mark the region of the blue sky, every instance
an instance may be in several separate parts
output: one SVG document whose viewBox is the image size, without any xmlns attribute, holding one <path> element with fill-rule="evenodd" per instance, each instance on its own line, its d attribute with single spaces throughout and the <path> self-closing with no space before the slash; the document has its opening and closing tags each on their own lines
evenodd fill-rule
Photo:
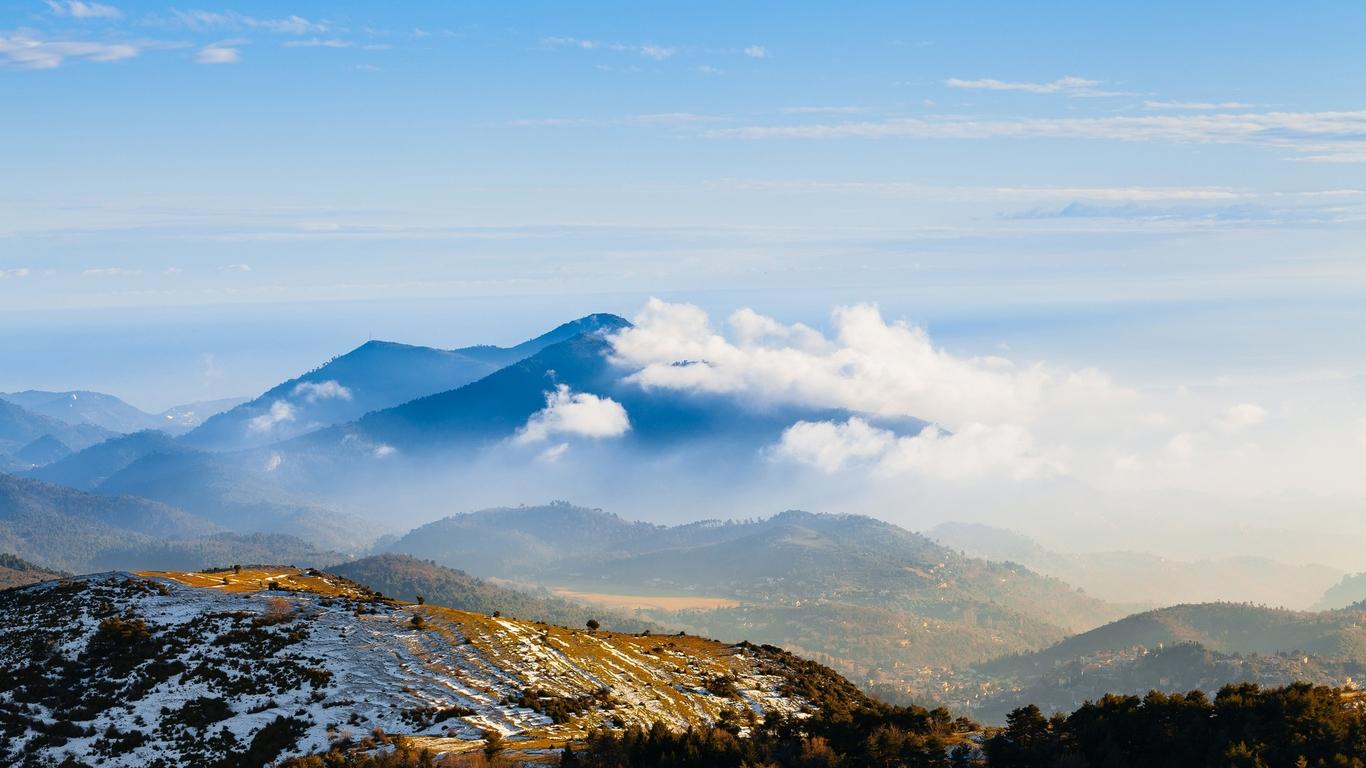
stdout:
<svg viewBox="0 0 1366 768">
<path fill-rule="evenodd" d="M 861 3 L 107 3 L 0 1 L 0 389 L 86 387 L 110 390 L 150 409 L 193 398 L 252 393 L 375 335 L 440 346 L 520 340 L 573 315 L 604 309 L 630 315 L 651 295 L 701 304 L 715 314 L 743 306 L 821 327 L 834 305 L 873 301 L 959 351 L 1088 363 L 1150 381 L 1326 369 L 1360 376 L 1366 311 L 1366 6 L 1353 3 Z"/>
</svg>

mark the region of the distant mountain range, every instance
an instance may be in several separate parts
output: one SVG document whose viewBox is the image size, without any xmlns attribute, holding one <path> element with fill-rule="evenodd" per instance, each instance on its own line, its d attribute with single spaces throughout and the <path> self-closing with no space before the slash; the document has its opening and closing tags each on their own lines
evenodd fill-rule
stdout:
<svg viewBox="0 0 1366 768">
<path fill-rule="evenodd" d="M 0 399 L 0 470 L 28 469 L 35 463 L 22 457 L 35 458 L 64 455 L 70 451 L 85 449 L 115 434 L 102 427 L 90 424 L 73 425 L 52 417 L 37 413 L 4 399 Z"/>
<path fill-rule="evenodd" d="M 670 527 L 628 521 L 603 511 L 558 504 L 540 507 L 497 509 L 450 517 L 419 528 L 389 545 L 389 549 L 490 576 L 593 594 L 710 598 L 711 608 L 646 614 L 717 637 L 783 644 L 823 658 L 850 673 L 871 674 L 872 659 L 895 659 L 906 666 L 967 663 L 1049 644 L 1078 629 L 1089 628 L 1123 614 L 1121 610 L 1026 569 L 964 557 L 914 533 L 866 517 L 787 512 L 765 520 L 737 523 L 706 522 Z"/>
<path fill-rule="evenodd" d="M 593 314 L 562 325 L 547 333 L 513 347 L 478 346 L 447 350 L 373 340 L 300 376 L 277 385 L 256 398 L 211 418 L 183 438 L 184 445 L 211 450 L 232 450 L 265 445 L 357 419 L 366 414 L 440 392 L 456 389 L 554 345 L 582 334 L 613 330 L 626 322 L 617 316 Z"/>
<path fill-rule="evenodd" d="M 1018 532 L 978 524 L 944 523 L 927 532 L 928 536 L 949 547 L 992 560 L 1016 562 L 1042 574 L 1054 576 L 1103 599 L 1120 603 L 1155 605 L 1192 602 L 1245 601 L 1295 608 L 1308 608 L 1317 604 L 1326 589 L 1342 576 L 1339 570 L 1320 565 L 1291 565 L 1260 557 L 1227 557 L 1196 561 L 1182 561 L 1134 551 L 1113 551 L 1078 554 L 1054 552 Z"/>
<path fill-rule="evenodd" d="M 293 537 L 274 535 L 237 535 L 205 519 L 160 503 L 141 498 L 93 495 L 61 486 L 0 474 L 0 550 L 51 569 L 85 572 L 144 565 L 152 563 L 198 567 L 227 562 L 259 562 L 265 560 L 299 560 L 322 566 L 345 558 Z"/>
<path fill-rule="evenodd" d="M 63 392 L 27 390 L 13 393 L 0 393 L 0 398 L 20 406 L 34 413 L 53 418 L 70 425 L 94 425 L 113 433 L 128 433 L 142 430 L 155 429 L 175 434 L 192 429 L 214 414 L 243 402 L 240 398 L 225 399 L 193 403 L 177 406 L 157 414 L 147 413 L 112 395 L 88 391 L 67 391 Z"/>
<path fill-rule="evenodd" d="M 1182 692 L 1198 688 L 1210 691 L 1228 683 L 1247 682 L 1282 686 L 1299 680 L 1337 687 L 1362 678 L 1366 670 L 1366 605 L 1328 612 L 1290 611 L 1246 604 L 1208 603 L 1181 605 L 1136 614 L 1077 635 L 1038 652 L 1007 656 L 937 681 L 937 700 L 964 704 L 989 722 L 999 722 L 1008 711 L 1029 701 L 1049 710 L 1066 710 L 1107 693 L 1142 695 L 1149 691 Z"/>
<path fill-rule="evenodd" d="M 1326 590 L 1314 607 L 1321 610 L 1330 610 L 1344 608 L 1356 603 L 1366 602 L 1366 573 L 1353 573 L 1345 576 L 1336 584 Z"/>
</svg>

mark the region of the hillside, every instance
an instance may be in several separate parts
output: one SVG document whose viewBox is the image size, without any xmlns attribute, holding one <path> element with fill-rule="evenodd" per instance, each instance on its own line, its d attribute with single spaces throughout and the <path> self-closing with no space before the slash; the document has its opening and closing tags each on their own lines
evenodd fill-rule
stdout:
<svg viewBox="0 0 1366 768">
<path fill-rule="evenodd" d="M 447 350 L 382 341 L 369 342 L 298 377 L 274 386 L 258 397 L 207 420 L 184 437 L 185 444 L 211 450 L 228 450 L 263 445 L 354 420 L 368 413 L 466 385 L 556 343 L 585 332 L 621 326 L 626 321 L 611 315 L 590 315 L 562 325 L 545 334 L 513 347 L 479 346 Z"/>
<path fill-rule="evenodd" d="M 68 450 L 82 450 L 115 434 L 104 428 L 88 424 L 71 425 L 54 418 L 37 413 L 4 399 L 0 399 L 0 468 L 7 466 L 17 469 L 28 469 L 35 462 L 18 460 L 17 453 L 45 437 L 53 438 Z"/>
<path fill-rule="evenodd" d="M 1049 550 L 1032 539 L 1016 532 L 980 524 L 944 523 L 927 532 L 928 536 L 948 547 L 991 560 L 1017 562 L 1037 572 L 1058 578 L 1102 599 L 1139 606 L 1169 605 L 1176 603 L 1225 601 L 1262 603 L 1293 608 L 1308 608 L 1314 605 L 1324 591 L 1341 576 L 1341 571 L 1321 565 L 1294 565 L 1260 557 L 1229 557 L 1184 561 L 1133 551 L 1114 551 L 1087 553 L 1065 553 Z"/>
<path fill-rule="evenodd" d="M 983 667 L 989 669 L 1028 665 L 1045 668 L 1077 658 L 1141 646 L 1148 648 L 1185 643 L 1195 643 L 1217 652 L 1270 654 L 1293 651 L 1366 663 L 1366 608 L 1359 607 L 1325 612 L 1291 611 L 1247 604 L 1213 603 L 1180 605 L 1133 615 L 1067 639 L 1043 651 Z"/>
<path fill-rule="evenodd" d="M 1323 610 L 1330 610 L 1343 608 L 1366 601 L 1366 573 L 1353 573 L 1345 576 L 1336 584 L 1327 589 L 1315 604 L 1315 608 Z"/>
<path fill-rule="evenodd" d="M 1121 610 L 1019 567 L 964 557 L 912 532 L 867 517 L 787 512 L 762 521 L 699 523 L 670 527 L 631 522 L 606 512 L 556 504 L 548 506 L 490 510 L 455 516 L 423 526 L 388 546 L 389 550 L 468 569 L 475 574 L 530 582 L 602 605 L 667 605 L 665 598 L 687 598 L 694 607 L 683 610 L 646 609 L 651 618 L 724 639 L 774 643 L 818 657 L 860 680 L 897 680 L 907 670 L 924 665 L 958 665 L 1048 646 L 1076 630 L 1088 629 L 1124 614 Z"/>
<path fill-rule="evenodd" d="M 156 414 L 146 412 L 113 395 L 97 392 L 79 390 L 58 392 L 33 390 L 10 393 L 0 393 L 0 398 L 21 406 L 33 412 L 74 426 L 91 425 L 102 428 L 110 433 L 129 433 L 147 430 L 157 430 L 179 434 L 198 426 L 205 419 L 244 402 L 242 398 L 229 398 L 178 405 Z"/>
<path fill-rule="evenodd" d="M 581 627 L 590 619 L 597 619 L 604 627 L 621 632 L 638 632 L 648 629 L 659 630 L 657 625 L 625 614 L 591 609 L 580 604 L 546 595 L 534 595 L 479 579 L 459 570 L 400 554 L 384 554 L 329 566 L 330 572 L 369 586 L 388 596 L 411 602 L 421 597 L 428 603 L 489 615 L 496 611 L 507 617 L 540 621 L 563 626 Z"/>
<path fill-rule="evenodd" d="M 909 695 L 921 701 L 947 702 L 988 722 L 1000 722 L 1009 710 L 1031 702 L 1048 710 L 1068 710 L 1108 693 L 1142 695 L 1149 691 L 1180 692 L 1196 689 L 1211 691 L 1231 683 L 1255 683 L 1268 686 L 1304 681 L 1331 686 L 1353 685 L 1366 672 L 1366 608 L 1315 613 L 1283 610 L 1243 604 L 1216 603 L 1175 606 L 1134 615 L 1067 639 L 1041 651 L 1010 656 L 926 678 L 902 692 L 888 691 L 898 697 Z"/>
<path fill-rule="evenodd" d="M 68 574 L 40 567 L 10 554 L 0 552 L 0 590 L 8 589 L 28 584 L 60 578 Z"/>
<path fill-rule="evenodd" d="M 28 472 L 28 476 L 82 490 L 93 491 L 111 477 L 143 457 L 154 454 L 172 455 L 186 453 L 187 449 L 178 444 L 168 433 L 156 430 L 145 430 L 117 436 L 61 458 Z"/>
<path fill-rule="evenodd" d="M 260 464 L 270 458 L 244 454 L 230 456 L 192 451 L 169 453 L 154 453 L 141 457 L 99 484 L 95 491 L 103 495 L 136 495 L 187 510 L 225 529 L 241 533 L 268 533 L 295 536 L 320 547 L 354 553 L 364 550 L 381 535 L 384 529 L 378 522 L 322 505 L 309 495 L 292 492 L 273 483 L 269 471 L 261 471 Z"/>
<path fill-rule="evenodd" d="M 275 535 L 244 536 L 227 533 L 211 522 L 166 505 L 142 498 L 96 495 L 34 480 L 0 474 L 0 552 L 9 552 L 48 568 L 79 572 L 152 564 L 164 567 L 202 567 L 209 563 L 283 560 L 323 565 L 338 561 L 343 557 L 293 538 Z"/>
<path fill-rule="evenodd" d="M 813 668 L 778 651 L 680 636 L 642 636 L 568 629 L 427 605 L 417 606 L 378 599 L 371 591 L 339 578 L 276 567 L 209 573 L 123 574 L 50 582 L 0 594 L 0 611 L 17 619 L 0 628 L 0 664 L 14 673 L 0 678 L 0 763 L 34 765 L 69 754 L 106 765 L 255 765 L 286 756 L 325 751 L 329 746 L 373 732 L 411 736 L 410 744 L 447 753 L 479 750 L 488 731 L 500 733 L 514 755 L 537 756 L 606 723 L 691 727 L 770 713 L 796 713 L 810 702 L 786 691 L 802 690 Z"/>
</svg>

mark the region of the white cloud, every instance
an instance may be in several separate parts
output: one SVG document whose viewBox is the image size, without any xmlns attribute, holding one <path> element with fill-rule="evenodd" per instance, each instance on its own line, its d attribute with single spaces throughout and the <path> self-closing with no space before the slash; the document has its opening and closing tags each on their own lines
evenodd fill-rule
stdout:
<svg viewBox="0 0 1366 768">
<path fill-rule="evenodd" d="M 272 451 L 267 460 L 264 469 L 267 472 L 273 472 L 283 465 L 284 459 L 282 455 L 278 452 Z"/>
<path fill-rule="evenodd" d="M 84 277 L 124 277 L 140 275 L 142 270 L 119 267 L 107 267 L 105 268 L 92 268 L 83 270 L 81 274 Z"/>
<path fill-rule="evenodd" d="M 218 44 L 214 44 L 200 49 L 195 56 L 195 62 L 202 64 L 232 64 L 239 63 L 241 59 L 239 48 Z"/>
<path fill-rule="evenodd" d="M 253 418 L 248 423 L 249 430 L 255 432 L 268 432 L 280 423 L 295 420 L 295 411 L 292 405 L 282 400 L 275 400 L 268 411 Z"/>
<path fill-rule="evenodd" d="M 779 111 L 787 114 L 855 114 L 868 111 L 868 108 L 864 107 L 843 105 L 835 106 L 798 106 L 781 108 Z"/>
<path fill-rule="evenodd" d="M 855 416 L 844 422 L 798 422 L 785 431 L 774 452 L 777 456 L 813 465 L 827 473 L 834 473 L 851 464 L 866 464 L 877 475 L 889 477 L 911 474 L 942 480 L 962 481 L 997 476 L 1020 480 L 1062 472 L 1061 463 L 1038 456 L 1027 431 L 1017 426 L 971 424 L 951 435 L 931 425 L 913 436 L 901 436 L 890 430 L 875 427 Z"/>
<path fill-rule="evenodd" d="M 546 394 L 546 407 L 531 416 L 515 437 L 516 443 L 531 443 L 545 440 L 555 435 L 573 435 L 594 438 L 608 438 L 621 436 L 631 429 L 629 419 L 624 407 L 612 399 L 599 397 L 590 393 L 572 393 L 568 386 L 562 384 Z"/>
<path fill-rule="evenodd" d="M 253 271 L 250 265 L 243 263 L 236 263 L 220 267 L 220 271 L 225 272 L 234 272 L 247 273 Z"/>
<path fill-rule="evenodd" d="M 1052 94 L 1063 93 L 1071 95 L 1116 95 L 1114 94 L 1101 94 L 1093 90 L 1102 82 L 1073 76 L 1067 76 L 1047 83 L 1013 82 L 989 78 L 968 80 L 956 78 L 950 78 L 944 81 L 945 85 L 952 88 L 1003 91 L 1016 91 L 1037 94 Z"/>
<path fill-rule="evenodd" d="M 640 386 L 752 395 L 763 399 L 821 407 L 836 407 L 885 416 L 909 416 L 956 422 L 1020 419 L 1035 408 L 1045 387 L 1066 387 L 1066 378 L 1037 366 L 1017 371 L 996 358 L 960 358 L 934 347 L 923 330 L 901 323 L 886 323 L 873 305 L 838 308 L 834 313 L 835 339 L 831 341 L 804 325 L 787 326 L 746 309 L 735 313 L 730 319 L 734 340 L 715 332 L 702 309 L 652 299 L 635 319 L 636 325 L 613 336 L 614 353 L 622 363 L 638 370 L 628 379 Z"/>
<path fill-rule="evenodd" d="M 328 380 L 319 382 L 301 382 L 292 389 L 291 395 L 296 398 L 301 397 L 311 404 L 320 400 L 335 399 L 350 401 L 352 397 L 352 391 L 335 380 Z"/>
<path fill-rule="evenodd" d="M 290 40 L 283 43 L 283 47 L 298 48 L 304 48 L 319 47 L 340 49 L 353 47 L 355 45 L 350 41 L 333 38 L 324 39 L 322 38 L 314 37 L 312 38 L 294 40 Z"/>
<path fill-rule="evenodd" d="M 1204 111 L 1227 110 L 1240 110 L 1253 108 L 1257 105 L 1233 101 L 1219 102 L 1162 101 L 1158 100 L 1144 100 L 1145 109 L 1160 110 L 1183 110 Z"/>
<path fill-rule="evenodd" d="M 197 10 L 184 11 L 174 10 L 173 15 L 179 23 L 192 29 L 205 29 L 218 27 L 235 28 L 260 29 L 273 32 L 299 35 L 325 33 L 332 27 L 328 22 L 312 21 L 296 15 L 274 19 L 264 19 L 238 13 L 234 11 L 216 12 Z"/>
<path fill-rule="evenodd" d="M 744 48 L 742 53 L 751 58 L 767 58 L 768 52 L 764 46 L 754 45 Z"/>
<path fill-rule="evenodd" d="M 22 268 L 7 269 L 9 270 L 0 269 L 0 280 L 12 278 L 24 278 L 29 276 L 32 274 L 30 268 Z"/>
<path fill-rule="evenodd" d="M 672 127 L 724 122 L 731 118 L 722 116 L 708 115 L 685 112 L 668 112 L 664 113 L 648 113 L 606 118 L 525 118 L 512 120 L 508 124 L 518 127 L 592 127 L 615 126 L 667 126 Z"/>
<path fill-rule="evenodd" d="M 570 447 L 567 442 L 561 442 L 545 449 L 537 456 L 538 460 L 549 463 L 553 463 L 557 462 L 566 455 Z"/>
<path fill-rule="evenodd" d="M 1187 462 L 1195 456 L 1195 449 L 1194 436 L 1188 432 L 1183 432 L 1175 435 L 1168 442 L 1166 447 L 1168 453 L 1173 458 L 1180 462 Z"/>
<path fill-rule="evenodd" d="M 787 429 L 775 451 L 776 455 L 812 465 L 827 473 L 833 473 L 843 469 L 850 464 L 878 459 L 887 453 L 896 442 L 896 434 L 888 430 L 876 428 L 859 418 L 851 418 L 842 423 L 830 422 L 797 422 Z"/>
<path fill-rule="evenodd" d="M 996 478 L 1008 481 L 1064 475 L 1095 487 L 1125 492 L 1171 487 L 1232 495 L 1299 489 L 1360 493 L 1345 468 L 1366 460 L 1354 420 L 1344 426 L 1331 414 L 1360 412 L 1349 395 L 1328 386 L 1328 397 L 1310 397 L 1290 410 L 1291 397 L 1305 398 L 1302 383 L 1286 384 L 1286 395 L 1244 384 L 1127 386 L 1096 370 L 957 353 L 936 346 L 921 328 L 885 320 L 874 305 L 860 305 L 834 310 L 828 334 L 800 324 L 786 324 L 743 308 L 718 329 L 701 308 L 652 300 L 634 318 L 635 325 L 610 336 L 614 362 L 627 368 L 626 381 L 645 388 L 723 395 L 759 407 L 787 406 L 848 413 L 834 421 L 807 420 L 790 426 L 772 454 L 830 471 L 866 472 L 872 480 L 908 475 L 939 479 Z M 937 425 L 929 431 L 897 432 L 908 416 Z M 1268 397 L 1276 398 L 1281 418 L 1271 425 L 1261 404 Z M 1275 431 L 1282 421 L 1295 427 Z"/>
<path fill-rule="evenodd" d="M 650 44 L 640 46 L 639 51 L 640 55 L 644 57 L 659 60 L 667 59 L 673 56 L 677 53 L 677 49 L 669 47 Z"/>
<path fill-rule="evenodd" d="M 55 15 L 81 19 L 94 19 L 99 18 L 112 19 L 121 17 L 122 13 L 115 7 L 94 2 L 83 2 L 79 0 L 47 0 L 47 5 Z"/>
<path fill-rule="evenodd" d="M 1269 112 L 1090 117 L 988 119 L 960 116 L 944 116 L 817 124 L 753 126 L 711 129 L 705 135 L 715 138 L 768 139 L 798 139 L 891 138 L 975 140 L 1009 138 L 1071 139 L 1206 144 L 1240 144 L 1283 149 L 1301 153 L 1303 160 L 1322 162 L 1366 162 L 1366 110 L 1334 112 Z"/>
<path fill-rule="evenodd" d="M 28 69 L 52 69 L 60 66 L 68 59 L 82 59 L 95 62 L 115 62 L 136 57 L 141 51 L 140 44 L 78 41 L 56 41 L 39 39 L 22 33 L 9 36 L 0 35 L 0 65 L 12 65 Z"/>
<path fill-rule="evenodd" d="M 1267 415 L 1266 409 L 1255 403 L 1240 403 L 1231 407 L 1219 421 L 1218 426 L 1227 431 L 1236 431 L 1246 429 L 1261 424 Z"/>
<path fill-rule="evenodd" d="M 639 44 L 614 43 L 570 37 L 547 37 L 542 40 L 543 45 L 553 48 L 572 48 L 582 50 L 601 50 L 617 52 L 631 53 L 658 61 L 670 58 L 679 53 L 677 48 L 649 43 Z"/>
</svg>

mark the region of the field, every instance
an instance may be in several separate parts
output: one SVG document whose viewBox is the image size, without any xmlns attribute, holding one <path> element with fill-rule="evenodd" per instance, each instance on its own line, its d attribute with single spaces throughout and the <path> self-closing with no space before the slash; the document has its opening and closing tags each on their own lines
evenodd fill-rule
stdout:
<svg viewBox="0 0 1366 768">
<path fill-rule="evenodd" d="M 738 607 L 741 603 L 733 599 L 705 596 L 631 595 L 578 591 L 565 588 L 559 588 L 552 590 L 554 595 L 570 600 L 618 610 L 656 609 L 666 611 L 709 610 Z"/>
</svg>

